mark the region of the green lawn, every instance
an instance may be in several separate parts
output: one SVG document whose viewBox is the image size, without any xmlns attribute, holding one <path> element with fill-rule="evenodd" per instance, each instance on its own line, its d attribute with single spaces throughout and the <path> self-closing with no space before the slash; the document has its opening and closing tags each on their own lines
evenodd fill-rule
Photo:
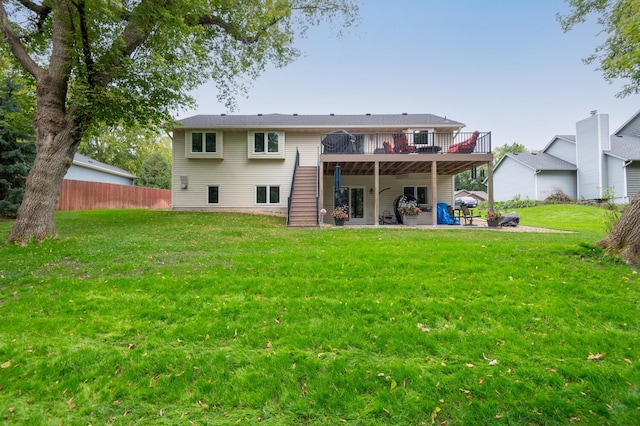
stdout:
<svg viewBox="0 0 640 426">
<path fill-rule="evenodd" d="M 0 424 L 254 424 L 283 425 L 347 424 L 358 425 L 394 424 L 415 425 L 537 424 L 640 425 L 640 292 L 638 275 L 631 268 L 606 257 L 591 244 L 605 235 L 602 209 L 574 205 L 539 207 L 519 210 L 524 225 L 553 227 L 573 233 L 518 233 L 475 228 L 461 230 L 368 228 L 287 229 L 282 218 L 249 215 L 131 210 L 56 213 L 60 239 L 24 247 L 0 243 Z M 0 221 L 0 236 L 5 237 L 12 223 Z"/>
</svg>

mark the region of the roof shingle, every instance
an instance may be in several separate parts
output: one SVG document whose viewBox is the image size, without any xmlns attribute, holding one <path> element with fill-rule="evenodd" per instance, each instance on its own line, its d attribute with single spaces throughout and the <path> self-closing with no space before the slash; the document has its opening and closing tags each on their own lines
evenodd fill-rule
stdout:
<svg viewBox="0 0 640 426">
<path fill-rule="evenodd" d="M 576 165 L 560 159 L 552 155 L 544 153 L 539 153 L 535 154 L 531 153 L 509 153 L 505 155 L 535 170 L 576 170 Z"/>
<path fill-rule="evenodd" d="M 342 128 L 358 127 L 363 128 L 369 127 L 374 128 L 407 128 L 440 127 L 462 128 L 466 124 L 431 114 L 373 114 L 351 115 L 298 115 L 274 114 L 242 115 L 222 115 L 198 115 L 179 120 L 183 127 L 190 128 L 210 127 L 223 128 Z"/>
</svg>

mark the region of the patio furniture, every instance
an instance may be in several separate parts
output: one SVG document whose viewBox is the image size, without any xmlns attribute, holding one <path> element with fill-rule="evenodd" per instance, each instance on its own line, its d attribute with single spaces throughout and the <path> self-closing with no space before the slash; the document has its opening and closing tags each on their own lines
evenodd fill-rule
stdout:
<svg viewBox="0 0 640 426">
<path fill-rule="evenodd" d="M 323 152 L 326 154 L 333 153 L 356 153 L 355 137 L 346 131 L 344 130 L 339 130 L 328 134 L 321 142 L 324 148 Z"/>
<path fill-rule="evenodd" d="M 442 147 L 433 145 L 428 145 L 426 146 L 419 146 L 416 148 L 416 152 L 421 153 L 437 153 L 442 150 Z"/>
<path fill-rule="evenodd" d="M 453 210 L 449 204 L 445 203 L 437 203 L 437 225 L 448 225 L 459 224 L 459 220 L 455 218 L 453 214 L 452 215 Z"/>
<path fill-rule="evenodd" d="M 399 153 L 403 153 L 416 152 L 416 147 L 409 145 L 406 133 L 397 133 L 393 134 L 394 146 L 394 152 Z"/>
<path fill-rule="evenodd" d="M 389 141 L 385 141 L 383 144 L 385 151 L 385 153 L 394 153 L 394 150 Z"/>
<path fill-rule="evenodd" d="M 389 210 L 385 210 L 381 216 L 380 217 L 379 224 L 383 225 L 388 224 L 394 224 L 396 223 L 394 217 L 394 215 Z"/>
<path fill-rule="evenodd" d="M 405 195 L 401 195 L 396 198 L 393 204 L 397 223 L 401 225 L 404 224 L 404 218 L 402 214 L 399 210 L 399 205 L 400 201 L 404 198 L 408 201 L 412 201 L 417 202 L 417 200 L 413 195 L 407 194 Z"/>
<path fill-rule="evenodd" d="M 474 131 L 471 137 L 460 143 L 454 144 L 450 146 L 447 152 L 450 153 L 472 153 L 475 149 L 479 133 L 478 131 Z"/>
<path fill-rule="evenodd" d="M 499 220 L 498 221 L 501 226 L 510 226 L 514 227 L 518 225 L 519 223 L 520 217 L 517 213 L 513 212 L 511 213 L 507 213 L 501 216 Z"/>
<path fill-rule="evenodd" d="M 466 225 L 473 226 L 473 218 L 479 216 L 474 216 L 472 212 L 471 212 L 466 204 L 461 204 L 460 207 L 459 211 L 460 213 L 459 218 L 463 218 L 465 226 Z"/>
</svg>

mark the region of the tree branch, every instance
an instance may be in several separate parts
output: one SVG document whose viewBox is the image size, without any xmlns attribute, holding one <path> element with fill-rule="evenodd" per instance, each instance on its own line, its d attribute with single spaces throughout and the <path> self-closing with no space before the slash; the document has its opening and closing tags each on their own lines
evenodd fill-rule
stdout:
<svg viewBox="0 0 640 426">
<path fill-rule="evenodd" d="M 162 9 L 163 0 L 143 0 L 130 12 L 128 21 L 120 36 L 115 39 L 110 49 L 100 58 L 96 62 L 95 70 L 96 70 L 94 83 L 96 86 L 103 87 L 107 86 L 117 74 L 125 58 L 130 57 L 136 49 L 140 46 L 147 40 L 156 24 L 155 20 L 150 16 L 149 11 Z"/>
<path fill-rule="evenodd" d="M 31 1 L 25 0 L 19 0 L 19 1 L 22 5 L 30 10 L 40 16 L 45 15 L 46 15 L 51 12 L 51 8 L 49 6 L 43 5 L 39 5 Z"/>
<path fill-rule="evenodd" d="M 38 33 L 42 32 L 43 26 L 44 28 L 44 23 L 47 18 L 52 11 L 52 7 L 45 5 L 39 5 L 27 0 L 19 0 L 20 3 L 26 8 L 30 10 L 35 13 L 38 17 L 36 25 Z"/>
<path fill-rule="evenodd" d="M 76 5 L 78 11 L 80 23 L 80 29 L 82 46 L 81 46 L 85 64 L 87 71 L 87 80 L 89 85 L 93 86 L 95 82 L 94 80 L 95 76 L 94 61 L 91 51 L 91 47 L 88 33 L 87 20 L 84 0 L 79 0 Z"/>
<path fill-rule="evenodd" d="M 36 81 L 40 79 L 43 71 L 31 57 L 20 40 L 17 34 L 13 30 L 4 6 L 4 2 L 0 0 L 0 29 L 4 35 L 7 42 L 13 54 L 27 71 L 35 77 Z"/>
<path fill-rule="evenodd" d="M 199 18 L 198 24 L 204 26 L 217 26 L 221 28 L 234 38 L 236 40 L 246 44 L 252 44 L 258 41 L 261 35 L 267 30 L 275 25 L 285 17 L 283 16 L 274 18 L 257 31 L 254 35 L 250 36 L 242 33 L 238 27 L 227 22 L 218 16 L 214 15 L 206 15 Z"/>
</svg>

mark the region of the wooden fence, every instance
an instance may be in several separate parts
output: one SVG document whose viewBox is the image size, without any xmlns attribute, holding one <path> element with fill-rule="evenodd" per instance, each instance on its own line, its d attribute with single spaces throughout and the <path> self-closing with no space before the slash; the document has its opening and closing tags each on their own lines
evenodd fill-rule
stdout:
<svg viewBox="0 0 640 426">
<path fill-rule="evenodd" d="M 70 180 L 64 179 L 55 209 L 60 210 L 78 210 L 111 209 L 121 208 L 126 209 L 148 208 L 153 209 L 163 209 L 171 207 L 171 191 L 159 189 L 116 184 Z"/>
</svg>

